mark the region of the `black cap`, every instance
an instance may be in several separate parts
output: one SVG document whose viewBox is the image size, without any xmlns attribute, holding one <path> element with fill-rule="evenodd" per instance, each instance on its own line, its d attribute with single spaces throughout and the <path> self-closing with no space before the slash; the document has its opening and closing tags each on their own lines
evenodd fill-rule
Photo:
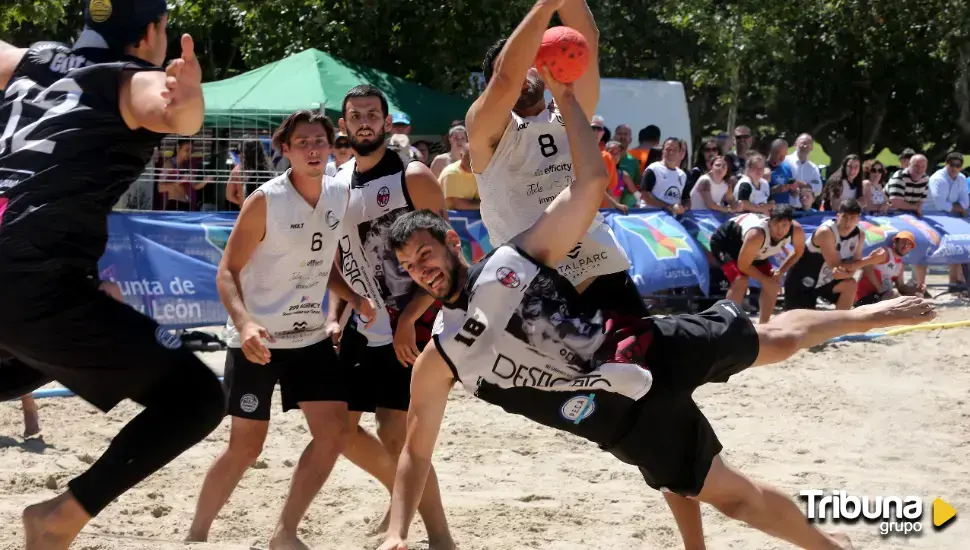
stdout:
<svg viewBox="0 0 970 550">
<path fill-rule="evenodd" d="M 166 0 L 87 0 L 85 11 L 85 22 L 86 26 L 101 35 L 111 48 L 120 48 L 138 41 L 143 35 L 148 24 L 156 21 L 168 11 Z"/>
</svg>

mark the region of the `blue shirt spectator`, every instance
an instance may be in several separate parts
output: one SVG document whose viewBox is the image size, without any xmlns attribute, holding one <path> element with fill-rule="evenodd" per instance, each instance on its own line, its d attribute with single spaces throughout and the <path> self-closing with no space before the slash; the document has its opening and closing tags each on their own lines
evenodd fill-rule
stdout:
<svg viewBox="0 0 970 550">
<path fill-rule="evenodd" d="M 945 212 L 955 212 L 964 217 L 970 205 L 970 193 L 967 186 L 967 178 L 960 171 L 963 164 L 962 154 L 953 152 L 947 155 L 945 167 L 935 172 L 929 179 L 929 196 L 926 202 L 926 210 Z"/>
</svg>

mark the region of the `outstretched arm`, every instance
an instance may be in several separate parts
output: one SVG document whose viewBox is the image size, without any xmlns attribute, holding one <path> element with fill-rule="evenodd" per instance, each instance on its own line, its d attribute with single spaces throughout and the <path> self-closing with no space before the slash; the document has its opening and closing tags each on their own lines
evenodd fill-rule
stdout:
<svg viewBox="0 0 970 550">
<path fill-rule="evenodd" d="M 0 40 L 0 90 L 5 89 L 17 67 L 28 49 L 23 48 L 18 48 Z"/>
<path fill-rule="evenodd" d="M 598 62 L 598 45 L 599 33 L 593 16 L 586 0 L 565 0 L 558 11 L 563 24 L 576 30 L 586 39 L 589 49 L 589 65 L 585 73 L 576 81 L 574 85 L 577 98 L 585 113 L 591 117 L 595 112 L 598 102 L 600 90 L 600 74 Z"/>
<path fill-rule="evenodd" d="M 466 124 L 473 167 L 476 172 L 481 172 L 490 162 L 494 146 L 501 138 L 510 119 L 510 114 L 522 91 L 522 85 L 536 58 L 543 34 L 549 25 L 551 18 L 564 0 L 538 0 L 509 38 L 495 61 L 493 74 L 483 93 L 470 107 L 466 116 Z"/>
<path fill-rule="evenodd" d="M 600 153 L 596 137 L 591 128 L 587 117 L 574 94 L 572 85 L 564 85 L 556 81 L 544 66 L 541 71 L 562 115 L 572 154 L 576 179 L 560 193 L 530 229 L 514 239 L 527 253 L 538 261 L 554 267 L 572 250 L 588 230 L 594 220 L 605 191 L 610 181 Z"/>
<path fill-rule="evenodd" d="M 190 135 L 197 133 L 201 127 L 204 115 L 204 102 L 201 85 L 201 68 L 194 52 L 194 43 L 188 34 L 182 36 L 182 56 L 172 61 L 164 73 L 157 71 L 142 71 L 130 75 L 122 81 L 119 106 L 123 119 L 131 129 L 143 128 L 156 133 Z"/>
<path fill-rule="evenodd" d="M 451 386 L 454 382 L 453 375 L 433 342 L 421 354 L 415 364 L 412 375 L 411 388 L 412 398 L 408 412 L 406 441 L 398 462 L 398 467 L 392 494 L 392 502 L 387 542 L 380 548 L 395 548 L 407 538 L 408 531 L 422 496 L 431 464 L 432 457 Z"/>
</svg>

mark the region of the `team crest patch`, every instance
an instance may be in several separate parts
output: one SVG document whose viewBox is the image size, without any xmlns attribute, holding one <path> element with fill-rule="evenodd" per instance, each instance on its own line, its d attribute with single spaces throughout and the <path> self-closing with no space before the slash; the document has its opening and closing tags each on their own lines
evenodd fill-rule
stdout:
<svg viewBox="0 0 970 550">
<path fill-rule="evenodd" d="M 155 338 L 158 343 L 164 347 L 172 350 L 179 349 L 182 345 L 181 339 L 176 335 L 170 332 L 163 327 L 159 326 L 155 332 Z"/>
<path fill-rule="evenodd" d="M 240 399 L 240 408 L 243 412 L 248 413 L 253 413 L 257 409 L 259 402 L 258 398 L 254 394 L 248 393 L 243 395 Z"/>
<path fill-rule="evenodd" d="M 592 415 L 596 408 L 593 394 L 572 397 L 563 404 L 560 411 L 563 418 L 576 424 Z"/>
<path fill-rule="evenodd" d="M 521 282 L 517 274 L 509 268 L 505 267 L 502 267 L 496 270 L 496 277 L 499 282 L 505 286 L 512 289 L 519 287 Z"/>
<path fill-rule="evenodd" d="M 110 0 L 90 0 L 89 9 L 90 16 L 93 22 L 102 23 L 108 20 L 112 14 L 113 9 Z"/>
<path fill-rule="evenodd" d="M 333 230 L 338 226 L 339 222 L 335 214 L 331 209 L 326 212 L 325 218 L 327 225 Z"/>
<path fill-rule="evenodd" d="M 377 202 L 380 207 L 386 207 L 390 200 L 390 189 L 386 186 L 384 186 L 379 189 L 377 196 Z"/>
</svg>

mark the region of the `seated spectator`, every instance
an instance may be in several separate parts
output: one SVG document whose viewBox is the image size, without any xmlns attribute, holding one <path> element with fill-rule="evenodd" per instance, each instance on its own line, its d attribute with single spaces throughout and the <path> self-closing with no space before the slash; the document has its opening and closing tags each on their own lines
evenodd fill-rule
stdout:
<svg viewBox="0 0 970 550">
<path fill-rule="evenodd" d="M 690 192 L 689 209 L 696 211 L 714 211 L 728 213 L 739 211 L 740 207 L 734 198 L 726 178 L 729 167 L 727 160 L 722 156 L 717 156 L 712 161 L 710 171 L 700 177 L 694 185 Z"/>
<path fill-rule="evenodd" d="M 740 205 L 739 211 L 759 213 L 767 215 L 774 204 L 769 198 L 770 189 L 767 181 L 763 179 L 765 167 L 765 159 L 760 153 L 754 152 L 748 155 L 745 164 L 745 173 L 738 181 L 734 189 L 734 196 Z"/>
<path fill-rule="evenodd" d="M 616 186 L 610 189 L 612 196 L 620 203 L 630 208 L 636 208 L 640 200 L 641 194 L 628 170 L 623 168 L 622 163 L 624 156 L 631 158 L 623 152 L 622 144 L 617 141 L 611 141 L 606 144 L 605 152 L 609 154 L 612 161 L 616 169 L 617 177 L 617 182 Z M 632 162 L 636 163 L 635 158 Z"/>
<path fill-rule="evenodd" d="M 743 298 L 747 292 L 750 279 L 755 279 L 761 286 L 759 310 L 759 323 L 767 323 L 773 312 L 784 276 L 800 258 L 805 249 L 805 235 L 801 225 L 794 221 L 794 209 L 789 205 L 783 204 L 772 207 L 769 218 L 749 213 L 729 219 L 723 223 L 712 236 L 710 242 L 711 252 L 717 260 L 730 286 L 727 297 L 743 308 Z M 771 258 L 784 252 L 789 243 L 794 248 L 778 269 L 773 269 L 770 262 Z"/>
<path fill-rule="evenodd" d="M 697 181 L 705 174 L 710 173 L 714 159 L 720 156 L 719 148 L 715 139 L 708 139 L 703 142 L 696 153 L 697 159 L 695 165 L 689 171 L 687 177 L 687 182 L 685 188 L 685 193 L 689 198 L 692 194 L 692 191 Z M 689 202 L 684 204 L 691 210 Z"/>
<path fill-rule="evenodd" d="M 911 148 L 905 148 L 898 156 L 900 163 L 900 169 L 903 170 L 909 167 L 911 160 L 917 153 Z"/>
<path fill-rule="evenodd" d="M 904 295 L 924 296 L 926 290 L 925 286 L 914 282 L 907 285 L 904 281 L 904 257 L 916 247 L 915 235 L 908 231 L 902 231 L 894 237 L 891 246 L 883 246 L 886 251 L 886 261 L 880 264 L 868 265 L 863 268 L 863 275 L 859 281 L 855 299 L 855 307 L 870 304 Z"/>
<path fill-rule="evenodd" d="M 469 149 L 467 142 L 461 148 L 459 161 L 448 165 L 443 169 L 438 177 L 438 181 L 442 188 L 446 199 L 446 207 L 450 210 L 480 210 L 480 197 L 478 192 L 477 181 L 471 167 Z"/>
<path fill-rule="evenodd" d="M 800 206 L 793 203 L 793 199 L 798 199 L 799 193 L 799 186 L 795 181 L 791 165 L 785 161 L 789 146 L 787 141 L 779 138 L 773 141 L 766 164 L 765 177 L 768 181 L 771 194 L 769 198 L 777 204 L 788 204 L 796 207 Z"/>
<path fill-rule="evenodd" d="M 861 206 L 854 198 L 841 201 L 836 218 L 826 220 L 814 232 L 806 245 L 804 253 L 791 269 L 784 283 L 785 300 L 784 309 L 815 309 L 819 298 L 833 304 L 840 310 L 849 310 L 853 304 L 857 288 L 854 273 L 868 265 L 876 265 L 885 261 L 887 254 L 885 249 L 879 248 L 866 257 L 862 257 L 865 235 L 858 225 L 861 217 Z"/>
<path fill-rule="evenodd" d="M 662 161 L 650 164 L 644 172 L 642 181 L 640 186 L 642 199 L 647 207 L 663 209 L 675 217 L 683 214 L 685 210 L 681 203 L 686 182 L 686 173 L 678 167 L 683 157 L 681 142 L 678 138 L 672 137 L 665 139 L 662 150 Z"/>
<path fill-rule="evenodd" d="M 883 186 L 886 180 L 886 169 L 880 161 L 874 159 L 870 159 L 863 164 L 863 195 L 867 201 L 864 210 L 871 213 L 883 213 L 887 212 L 889 208 L 889 204 L 886 199 Z"/>
<path fill-rule="evenodd" d="M 433 174 L 437 177 L 446 166 L 459 162 L 462 156 L 462 148 L 468 141 L 468 136 L 464 125 L 449 128 L 448 135 L 449 151 L 441 154 L 435 157 L 430 166 Z"/>
<path fill-rule="evenodd" d="M 914 155 L 910 160 L 908 166 L 894 173 L 885 188 L 886 195 L 889 200 L 892 209 L 914 214 L 918 216 L 922 216 L 924 202 L 928 195 L 929 179 L 926 173 L 928 161 L 924 155 Z"/>
<path fill-rule="evenodd" d="M 828 179 L 822 193 L 822 201 L 823 209 L 827 211 L 837 211 L 842 200 L 849 199 L 856 199 L 865 210 L 867 206 L 867 199 L 863 192 L 861 162 L 858 155 L 850 154 L 844 158 L 839 169 Z"/>
<path fill-rule="evenodd" d="M 786 157 L 786 162 L 790 165 L 795 181 L 801 190 L 809 189 L 816 201 L 822 192 L 823 184 L 820 171 L 817 165 L 808 159 L 814 148 L 814 138 L 808 134 L 801 134 L 795 141 L 795 152 Z M 797 197 L 800 204 L 801 193 L 792 196 L 792 203 Z"/>
<path fill-rule="evenodd" d="M 649 125 L 639 131 L 638 136 L 638 147 L 628 152 L 639 161 L 639 173 L 636 179 L 640 179 L 646 167 L 655 162 L 662 161 L 662 150 L 659 146 L 661 137 L 661 132 L 660 128 L 654 125 Z"/>
<path fill-rule="evenodd" d="M 327 163 L 325 170 L 326 175 L 333 177 L 337 174 L 339 168 L 353 157 L 353 153 L 349 139 L 346 133 L 339 131 L 334 135 L 334 144 L 332 151 L 333 160 Z"/>
</svg>

